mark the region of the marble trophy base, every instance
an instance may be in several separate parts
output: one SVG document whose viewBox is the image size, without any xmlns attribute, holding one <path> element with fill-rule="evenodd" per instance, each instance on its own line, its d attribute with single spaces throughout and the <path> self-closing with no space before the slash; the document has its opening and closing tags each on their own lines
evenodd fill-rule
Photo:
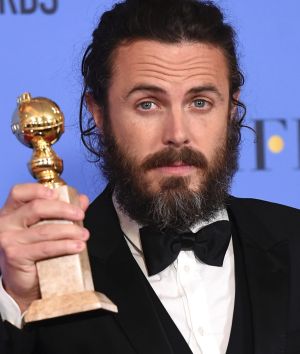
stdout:
<svg viewBox="0 0 300 354">
<path fill-rule="evenodd" d="M 85 291 L 76 293 L 57 296 L 46 299 L 42 299 L 34 301 L 30 306 L 28 310 L 25 315 L 24 319 L 25 323 L 43 320 L 72 314 L 94 310 L 101 309 L 107 310 L 113 312 L 117 312 L 117 308 L 105 295 L 98 292 L 92 291 Z"/>
<path fill-rule="evenodd" d="M 43 320 L 83 312 L 100 309 L 117 312 L 117 306 L 110 301 L 104 294 L 94 291 L 94 287 L 91 272 L 87 251 L 86 249 L 78 254 L 59 257 L 40 261 L 36 263 L 40 288 L 41 298 L 32 302 L 25 314 L 24 319 L 25 323 Z M 62 186 L 58 188 L 61 200 L 75 204 L 77 192 L 69 186 Z M 50 221 L 48 220 L 41 223 L 68 223 L 68 221 L 60 220 Z"/>
</svg>

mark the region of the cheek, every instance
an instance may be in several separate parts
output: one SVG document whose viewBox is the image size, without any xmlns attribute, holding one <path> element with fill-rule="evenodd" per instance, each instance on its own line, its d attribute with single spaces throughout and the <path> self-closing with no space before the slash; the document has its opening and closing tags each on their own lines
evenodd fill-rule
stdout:
<svg viewBox="0 0 300 354">
<path fill-rule="evenodd" d="M 117 143 L 120 147 L 123 152 L 131 159 L 135 161 L 135 163 L 140 164 L 146 155 L 149 154 L 149 150 L 147 140 L 147 134 L 137 125 L 131 121 L 127 120 L 123 118 L 124 119 L 114 120 L 111 124 L 111 129 Z"/>
<path fill-rule="evenodd" d="M 117 110 L 113 108 L 110 109 L 110 123 L 112 132 L 117 142 L 123 146 L 125 145 L 129 145 L 130 146 L 135 139 L 135 128 L 132 123 L 129 115 L 125 113 L 123 108 L 122 106 Z"/>
<path fill-rule="evenodd" d="M 157 140 L 159 135 L 156 127 L 148 121 L 137 117 L 131 112 L 126 112 L 126 109 L 121 109 L 116 112 L 111 111 L 111 128 L 117 142 L 119 144 L 131 154 L 132 154 L 140 160 L 144 157 L 154 152 L 157 147 Z"/>
<path fill-rule="evenodd" d="M 196 143 L 197 149 L 203 153 L 209 161 L 214 156 L 218 147 L 223 145 L 227 137 L 227 132 L 228 126 L 227 119 L 220 120 L 218 116 L 215 119 L 211 117 L 211 121 L 204 126 L 202 125 L 198 130 L 198 134 L 196 133 L 197 131 L 194 126 L 194 136 L 193 138 Z"/>
</svg>

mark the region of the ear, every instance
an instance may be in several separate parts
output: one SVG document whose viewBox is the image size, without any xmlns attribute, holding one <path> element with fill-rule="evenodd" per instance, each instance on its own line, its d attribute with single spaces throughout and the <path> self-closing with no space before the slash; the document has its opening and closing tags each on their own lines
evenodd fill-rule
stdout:
<svg viewBox="0 0 300 354">
<path fill-rule="evenodd" d="M 104 119 L 103 115 L 103 111 L 99 105 L 96 102 L 94 98 L 90 93 L 86 93 L 85 98 L 88 109 L 92 116 L 93 116 L 95 123 L 99 130 L 102 130 L 103 124 L 103 119 Z"/>
<path fill-rule="evenodd" d="M 230 109 L 230 115 L 229 113 L 230 120 L 234 118 L 236 114 L 238 107 L 235 103 L 234 105 L 232 98 L 231 100 Z M 238 101 L 240 96 L 240 91 L 238 91 L 233 95 L 233 99 L 236 101 Z"/>
</svg>

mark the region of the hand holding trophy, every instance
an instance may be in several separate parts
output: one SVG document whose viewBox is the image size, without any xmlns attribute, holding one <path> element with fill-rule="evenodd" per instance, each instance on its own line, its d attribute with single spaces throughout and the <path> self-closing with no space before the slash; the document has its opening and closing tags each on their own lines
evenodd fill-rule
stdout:
<svg viewBox="0 0 300 354">
<path fill-rule="evenodd" d="M 104 295 L 94 290 L 87 250 L 80 252 L 82 253 L 43 260 L 36 263 L 40 287 L 41 299 L 33 301 L 25 315 L 24 322 L 30 322 L 98 309 L 102 309 L 117 312 L 117 307 Z M 18 106 L 14 114 L 12 124 L 12 131 L 23 144 L 34 149 L 32 158 L 28 165 L 33 177 L 45 186 L 57 190 L 60 200 L 74 204 L 79 203 L 76 190 L 68 186 L 60 177 L 63 167 L 63 162 L 55 153 L 51 147 L 60 137 L 64 131 L 64 116 L 57 104 L 50 100 L 42 97 L 32 98 L 29 93 L 25 93 L 18 98 Z M 45 220 L 40 223 L 68 223 L 64 220 Z"/>
</svg>

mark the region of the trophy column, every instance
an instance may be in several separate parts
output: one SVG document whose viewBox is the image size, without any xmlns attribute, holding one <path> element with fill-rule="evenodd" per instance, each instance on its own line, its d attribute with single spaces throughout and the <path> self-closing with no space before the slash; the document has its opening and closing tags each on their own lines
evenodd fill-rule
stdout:
<svg viewBox="0 0 300 354">
<path fill-rule="evenodd" d="M 26 323 L 77 313 L 100 309 L 117 312 L 117 307 L 104 294 L 94 291 L 93 283 L 87 251 L 86 249 L 78 254 L 54 258 L 37 262 L 37 269 L 40 287 L 41 299 L 33 301 L 26 313 L 24 319 Z M 13 116 L 12 131 L 23 144 L 34 149 L 32 158 L 28 165 L 33 176 L 41 183 L 49 187 L 58 190 L 60 200 L 74 204 L 79 203 L 76 190 L 66 185 L 60 177 L 63 167 L 63 162 L 52 149 L 51 145 L 55 143 L 64 131 L 64 117 L 59 107 L 52 101 L 43 97 L 32 98 L 28 92 L 18 98 L 18 107 Z M 40 223 L 69 223 L 69 221 L 61 220 L 45 220 Z"/>
</svg>

